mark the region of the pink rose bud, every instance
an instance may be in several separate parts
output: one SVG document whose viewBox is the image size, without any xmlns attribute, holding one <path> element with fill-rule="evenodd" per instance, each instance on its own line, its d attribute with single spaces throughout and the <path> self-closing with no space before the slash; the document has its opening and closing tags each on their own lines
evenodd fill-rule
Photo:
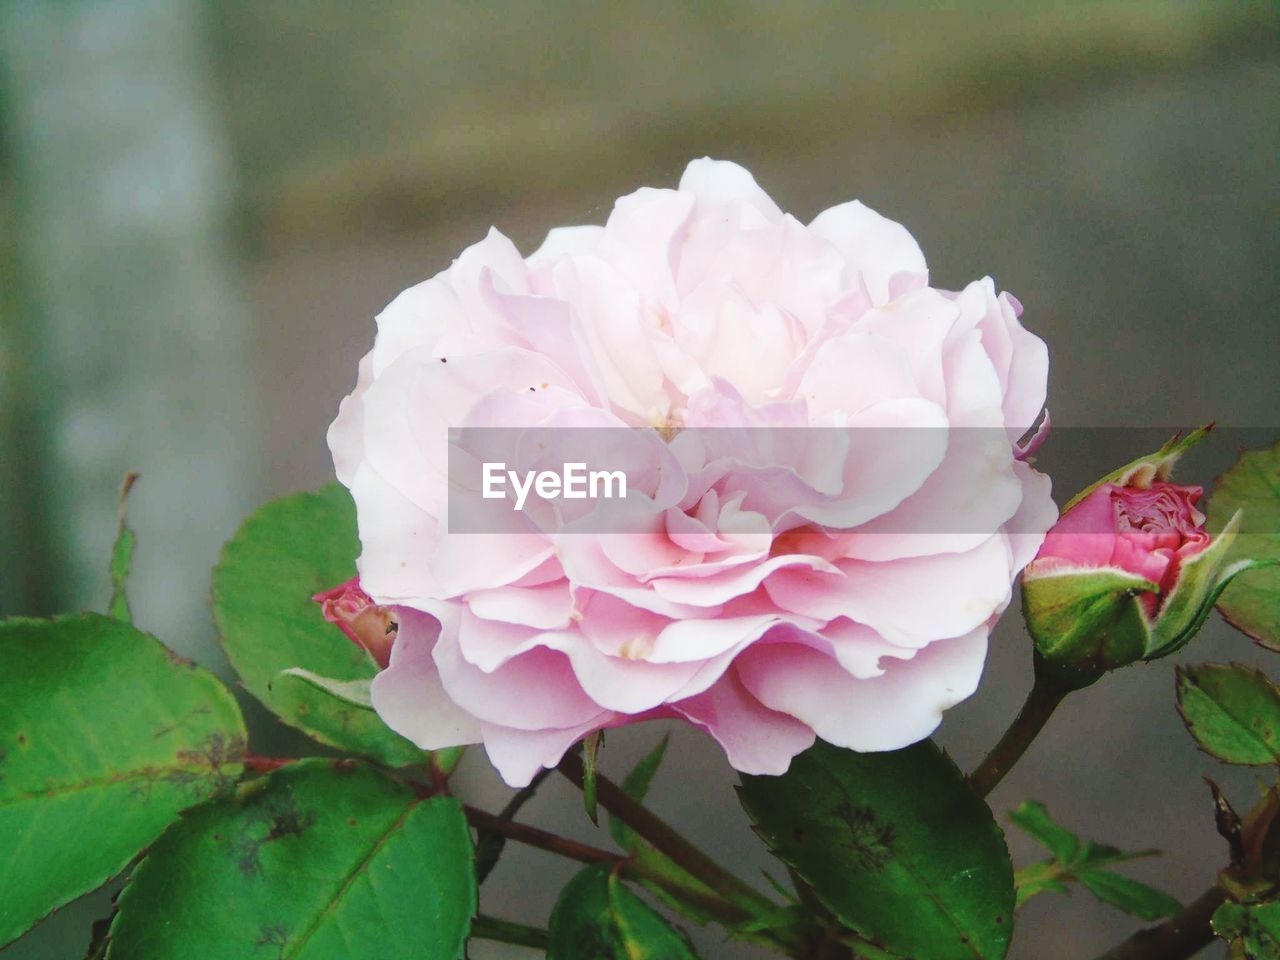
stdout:
<svg viewBox="0 0 1280 960">
<path fill-rule="evenodd" d="M 1036 646 L 1038 673 L 1071 690 L 1089 685 L 1109 670 L 1137 661 L 1162 657 L 1182 647 L 1196 634 L 1231 578 L 1254 563 L 1248 560 L 1228 565 L 1225 558 L 1240 522 L 1238 513 L 1217 537 L 1204 530 L 1205 517 L 1196 507 L 1203 489 L 1171 483 L 1168 477 L 1179 455 L 1207 435 L 1207 427 L 1168 444 L 1152 456 L 1138 459 L 1079 494 L 1069 503 L 1024 574 L 1022 591 L 1025 617 Z"/>
<path fill-rule="evenodd" d="M 1209 547 L 1212 538 L 1203 527 L 1205 517 L 1195 506 L 1203 493 L 1202 488 L 1158 481 L 1147 488 L 1102 484 L 1070 510 L 1049 532 L 1034 562 L 1034 569 L 1042 571 L 1065 568 L 1119 568 L 1158 586 L 1158 590 L 1140 594 L 1147 615 L 1155 617 L 1163 597 L 1173 590 L 1183 561 Z"/>
<path fill-rule="evenodd" d="M 315 595 L 312 599 L 320 604 L 324 618 L 337 625 L 350 640 L 365 650 L 380 667 L 385 668 L 389 662 L 391 648 L 397 634 L 398 622 L 391 608 L 378 605 L 362 589 L 357 577 L 345 583 Z"/>
</svg>

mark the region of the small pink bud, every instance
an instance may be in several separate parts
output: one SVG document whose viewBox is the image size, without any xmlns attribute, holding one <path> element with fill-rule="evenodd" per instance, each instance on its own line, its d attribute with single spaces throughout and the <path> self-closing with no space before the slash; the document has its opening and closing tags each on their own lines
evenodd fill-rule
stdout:
<svg viewBox="0 0 1280 960">
<path fill-rule="evenodd" d="M 1086 489 L 1069 503 L 1060 520 L 1050 529 L 1036 558 L 1025 569 L 1022 587 L 1024 616 L 1036 646 L 1036 673 L 1070 690 L 1088 685 L 1108 671 L 1141 660 L 1153 660 L 1178 650 L 1195 636 L 1230 579 L 1257 563 L 1251 560 L 1228 563 L 1228 556 L 1240 522 L 1239 512 L 1216 536 L 1204 530 L 1205 516 L 1196 506 L 1203 489 L 1170 482 L 1169 473 L 1181 453 L 1208 435 L 1205 427 L 1183 438 L 1175 438 L 1154 454 L 1134 461 Z"/>
<path fill-rule="evenodd" d="M 314 601 L 320 603 L 323 615 L 326 620 L 337 625 L 350 640 L 367 651 L 380 667 L 387 667 L 399 624 L 391 607 L 377 605 L 362 589 L 357 577 L 347 582 L 313 596 Z"/>
<path fill-rule="evenodd" d="M 1104 483 L 1069 510 L 1049 532 L 1032 566 L 1033 573 L 1069 569 L 1118 568 L 1156 584 L 1160 591 L 1141 594 L 1146 613 L 1154 618 L 1162 601 L 1175 587 L 1183 562 L 1207 548 L 1212 538 L 1204 528 L 1205 516 L 1196 507 L 1203 488 L 1158 481 L 1145 488 Z"/>
</svg>

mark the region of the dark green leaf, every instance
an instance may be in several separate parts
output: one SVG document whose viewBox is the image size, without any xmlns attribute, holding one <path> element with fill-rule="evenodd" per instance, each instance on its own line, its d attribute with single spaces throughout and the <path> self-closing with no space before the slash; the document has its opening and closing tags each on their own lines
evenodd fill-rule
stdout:
<svg viewBox="0 0 1280 960">
<path fill-rule="evenodd" d="M 696 960 L 696 956 L 687 941 L 660 916 L 626 888 L 618 877 L 603 866 L 593 866 L 582 871 L 563 889 L 551 916 L 549 928 L 550 944 L 546 954 L 549 960 Z"/>
<path fill-rule="evenodd" d="M 1222 529 L 1238 510 L 1244 510 L 1242 530 L 1232 547 L 1231 560 L 1251 559 L 1275 562 L 1280 560 L 1280 443 L 1270 449 L 1245 453 L 1216 483 L 1208 508 L 1210 529 Z M 1280 566 L 1251 571 L 1235 580 L 1218 601 L 1218 607 L 1228 621 L 1263 645 L 1280 650 Z"/>
<path fill-rule="evenodd" d="M 1002 833 L 984 803 L 973 793 L 952 761 L 929 741 L 891 753 L 855 753 L 820 742 L 796 758 L 783 777 L 745 776 L 739 794 L 767 845 L 808 883 L 826 906 L 857 933 L 893 953 L 921 960 L 968 960 L 1004 957 L 1009 947 L 1014 905 L 1013 875 Z"/>
<path fill-rule="evenodd" d="M 282 719 L 326 744 L 367 755 L 395 767 L 423 761 L 423 754 L 384 725 L 375 713 L 339 699 L 302 678 L 281 673 L 295 667 L 338 682 L 369 680 L 377 671 L 367 654 L 324 618 L 312 595 L 353 578 L 359 549 L 353 504 L 345 489 L 333 483 L 318 492 L 292 495 L 268 503 L 248 519 L 226 547 L 214 575 L 214 613 L 222 644 L 246 689 Z"/>
<path fill-rule="evenodd" d="M 128 473 L 123 481 L 120 492 L 117 534 L 113 547 L 108 571 L 112 590 L 108 608 L 109 615 L 125 623 L 132 623 L 132 616 L 127 597 L 126 588 L 136 544 L 136 534 L 127 524 L 127 502 L 130 493 L 139 476 L 135 473 Z"/>
<path fill-rule="evenodd" d="M 155 639 L 115 619 L 94 613 L 54 620 L 11 620 L 0 623 L 0 800 L 0 864 L 6 865 L 0 885 L 0 944 L 10 942 L 53 909 L 97 887 L 118 873 L 185 808 L 231 788 L 240 773 L 246 733 L 234 698 L 213 676 L 172 654 Z"/>
<path fill-rule="evenodd" d="M 1231 956 L 1239 956 L 1247 960 L 1280 960 L 1280 901 L 1249 905 L 1228 902 L 1219 907 L 1212 919 L 1213 930 L 1221 938 L 1228 941 L 1237 952 Z"/>
<path fill-rule="evenodd" d="M 1260 670 L 1238 664 L 1207 664 L 1177 671 L 1178 706 L 1187 728 L 1203 750 L 1213 756 L 1230 763 L 1259 765 L 1274 763 L 1280 756 L 1280 690 Z"/>
<path fill-rule="evenodd" d="M 1155 921 L 1176 915 L 1181 909 L 1181 905 L 1177 900 L 1157 889 L 1109 870 L 1081 870 L 1077 876 L 1078 881 L 1099 899 L 1125 912 L 1148 921 Z"/>
<path fill-rule="evenodd" d="M 120 896 L 107 957 L 119 960 L 171 960 L 178 957 L 224 960 L 285 957 L 295 960 L 455 960 L 461 956 L 476 902 L 470 835 L 460 807 L 452 797 L 421 798 L 406 786 L 361 763 L 313 759 L 284 768 L 265 779 L 245 784 L 236 797 L 192 811 L 159 839 Z"/>
</svg>

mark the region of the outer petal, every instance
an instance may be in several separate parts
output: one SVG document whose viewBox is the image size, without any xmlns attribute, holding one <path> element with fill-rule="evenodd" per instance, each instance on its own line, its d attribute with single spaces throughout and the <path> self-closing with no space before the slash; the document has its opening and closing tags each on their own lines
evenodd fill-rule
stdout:
<svg viewBox="0 0 1280 960">
<path fill-rule="evenodd" d="M 453 701 L 481 721 L 526 730 L 575 726 L 590 722 L 606 711 L 588 697 L 576 680 L 569 660 L 562 653 L 540 646 L 507 661 L 489 674 L 467 662 L 461 653 L 454 630 L 445 629 L 435 647 L 434 656 L 443 686 Z"/>
<path fill-rule="evenodd" d="M 759 185 L 749 171 L 737 164 L 729 161 L 716 161 L 706 157 L 692 161 L 686 168 L 677 188 L 682 192 L 692 193 L 697 199 L 700 212 L 709 211 L 736 201 L 750 205 L 771 220 L 782 218 L 782 211 Z"/>
<path fill-rule="evenodd" d="M 588 733 L 609 725 L 610 716 L 606 716 L 598 722 L 594 721 L 569 728 L 551 728 L 539 730 L 522 730 L 487 723 L 482 726 L 485 748 L 490 760 L 508 786 L 515 788 L 526 787 L 539 770 L 554 767 L 568 750 Z"/>
<path fill-rule="evenodd" d="M 440 629 L 439 622 L 428 614 L 402 607 L 397 611 L 399 628 L 388 668 L 379 673 L 372 682 L 371 695 L 374 709 L 389 727 L 425 751 L 479 742 L 481 735 L 480 725 L 473 717 L 454 703 L 444 691 L 431 653 Z"/>
<path fill-rule="evenodd" d="M 890 281 L 898 274 L 923 274 L 927 272 L 925 258 L 917 243 L 904 226 L 884 217 L 856 200 L 824 210 L 810 223 L 810 229 L 837 247 L 845 256 L 852 274 L 861 276 L 875 304 L 886 304 L 891 298 Z"/>
<path fill-rule="evenodd" d="M 344 486 L 351 487 L 356 473 L 364 457 L 364 428 L 363 423 L 364 409 L 363 398 L 373 380 L 372 352 L 360 360 L 356 386 L 351 394 L 341 401 L 338 414 L 328 429 L 326 438 L 334 463 L 337 478 Z"/>
<path fill-rule="evenodd" d="M 753 696 L 731 670 L 706 692 L 675 704 L 674 709 L 686 719 L 710 733 L 724 749 L 731 766 L 746 774 L 779 775 L 785 773 L 793 757 L 813 744 L 815 738 L 813 729 L 789 715 L 769 709 Z"/>
<path fill-rule="evenodd" d="M 930 736 L 940 722 L 943 711 L 971 695 L 978 685 L 985 659 L 988 629 L 985 624 L 963 636 L 932 644 L 909 661 L 888 660 L 883 676 L 858 680 L 843 671 L 831 658 L 806 646 L 782 645 L 755 646 L 740 657 L 736 668 L 745 686 L 762 704 L 807 722 L 821 738 L 835 745 L 861 751 L 884 751 L 902 748 Z"/>
</svg>

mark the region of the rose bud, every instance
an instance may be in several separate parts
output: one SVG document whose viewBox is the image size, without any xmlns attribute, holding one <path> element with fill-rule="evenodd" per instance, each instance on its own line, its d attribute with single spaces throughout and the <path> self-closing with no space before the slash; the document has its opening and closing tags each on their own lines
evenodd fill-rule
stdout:
<svg viewBox="0 0 1280 960">
<path fill-rule="evenodd" d="M 337 625 L 350 640 L 364 649 L 380 667 L 385 668 L 389 662 L 391 648 L 397 632 L 398 622 L 391 608 L 378 605 L 362 590 L 358 577 L 311 597 L 314 601 L 320 603 L 323 615 L 326 620 Z"/>
<path fill-rule="evenodd" d="M 1088 686 L 1108 671 L 1136 661 L 1163 657 L 1188 643 L 1202 625 L 1222 591 L 1236 574 L 1256 564 L 1248 559 L 1228 565 L 1226 557 L 1240 523 L 1239 512 L 1216 537 L 1204 530 L 1205 517 L 1196 507 L 1202 488 L 1171 483 L 1169 477 L 1177 457 L 1209 432 L 1205 427 L 1182 439 L 1176 438 L 1155 454 L 1135 461 L 1079 494 L 1068 505 L 1024 574 L 1022 589 L 1025 617 L 1036 646 L 1036 673 L 1067 690 Z"/>
</svg>

